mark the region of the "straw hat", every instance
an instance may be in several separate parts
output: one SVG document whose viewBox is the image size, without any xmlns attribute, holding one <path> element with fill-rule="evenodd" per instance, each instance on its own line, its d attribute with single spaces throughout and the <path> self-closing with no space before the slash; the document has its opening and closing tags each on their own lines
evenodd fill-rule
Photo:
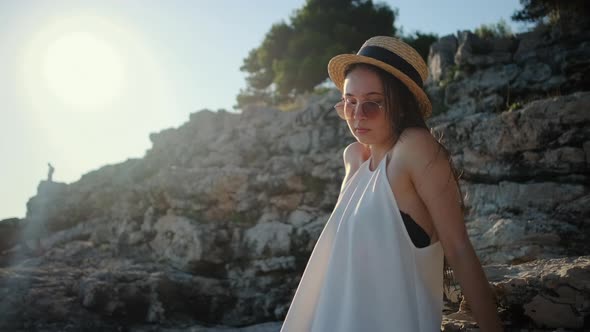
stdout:
<svg viewBox="0 0 590 332">
<path fill-rule="evenodd" d="M 357 54 L 343 54 L 333 57 L 329 62 L 328 67 L 328 71 L 330 78 L 335 84 L 340 91 L 342 91 L 345 78 L 344 73 L 348 66 L 355 63 L 365 63 L 377 66 L 394 76 L 407 86 L 416 98 L 422 114 L 425 118 L 431 115 L 432 109 L 431 103 L 423 88 L 423 82 L 428 78 L 428 69 L 424 61 L 415 49 L 397 38 L 385 36 L 377 36 L 369 39 L 364 43 Z"/>
</svg>

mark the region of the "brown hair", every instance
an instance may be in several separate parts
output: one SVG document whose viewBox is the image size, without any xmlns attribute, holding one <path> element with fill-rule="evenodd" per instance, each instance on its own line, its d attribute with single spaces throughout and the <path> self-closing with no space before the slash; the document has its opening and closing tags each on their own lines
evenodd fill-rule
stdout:
<svg viewBox="0 0 590 332">
<path fill-rule="evenodd" d="M 422 128 L 428 130 L 434 134 L 427 126 L 424 119 L 421 114 L 418 104 L 414 96 L 405 85 L 395 77 L 384 70 L 376 66 L 364 63 L 356 63 L 347 67 L 344 73 L 345 77 L 355 69 L 360 68 L 367 69 L 376 73 L 382 83 L 384 94 L 384 102 L 386 110 L 386 119 L 389 121 L 392 134 L 392 144 L 396 141 L 402 139 L 404 130 L 408 128 Z M 442 153 L 447 159 L 450 165 L 452 176 L 456 182 L 460 200 L 459 204 L 463 213 L 465 213 L 465 207 L 462 194 L 459 183 L 459 174 L 455 168 L 449 152 L 441 142 L 441 138 L 436 139 L 439 147 L 433 161 Z M 448 289 L 453 285 L 457 285 L 453 272 L 445 256 L 443 272 L 444 286 Z"/>
</svg>

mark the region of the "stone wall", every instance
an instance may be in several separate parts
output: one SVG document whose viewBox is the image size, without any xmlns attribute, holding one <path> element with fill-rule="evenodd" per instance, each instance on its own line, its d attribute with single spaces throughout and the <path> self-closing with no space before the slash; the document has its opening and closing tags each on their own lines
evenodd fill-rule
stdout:
<svg viewBox="0 0 590 332">
<path fill-rule="evenodd" d="M 283 319 L 313 247 L 336 201 L 343 175 L 342 151 L 354 139 L 332 108 L 340 95 L 335 91 L 311 96 L 300 110 L 292 112 L 252 108 L 238 114 L 205 110 L 193 113 L 185 124 L 150 135 L 153 145 L 144 157 L 102 167 L 69 184 L 41 182 L 37 195 L 29 200 L 27 217 L 18 228 L 5 226 L 29 239 L 41 236 L 43 251 L 37 256 L 23 250 L 13 235 L 1 242 L 0 294 L 3 299 L 0 322 L 7 329 L 117 328 L 134 325 L 140 331 L 156 328 L 221 324 L 240 326 Z M 448 148 L 458 169 L 462 171 L 461 184 L 466 197 L 468 232 L 502 305 L 502 317 L 514 327 L 583 327 L 590 312 L 590 286 L 578 280 L 588 275 L 590 208 L 590 108 L 588 36 L 556 36 L 546 31 L 536 31 L 508 39 L 482 40 L 468 32 L 442 38 L 432 47 L 429 64 L 432 79 L 427 84 L 438 114 L 428 121 Z M 465 330 L 469 325 L 445 319 L 445 331 Z M 539 313 L 554 310 L 564 315 L 552 320 Z M 264 326 L 265 331 L 278 330 L 278 324 Z M 561 265 L 565 272 L 554 272 Z"/>
</svg>

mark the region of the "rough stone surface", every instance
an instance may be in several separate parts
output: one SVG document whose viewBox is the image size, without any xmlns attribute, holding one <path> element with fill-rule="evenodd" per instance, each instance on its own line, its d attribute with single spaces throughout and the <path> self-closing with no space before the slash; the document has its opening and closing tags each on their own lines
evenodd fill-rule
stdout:
<svg viewBox="0 0 590 332">
<path fill-rule="evenodd" d="M 429 67 L 429 80 L 434 81 L 440 81 L 446 78 L 449 74 L 449 67 L 454 64 L 454 58 L 457 51 L 457 38 L 453 35 L 449 35 L 440 38 L 437 42 L 431 46 L 431 52 L 428 59 Z"/>
<path fill-rule="evenodd" d="M 498 296 L 501 306 L 514 308 L 518 306 L 523 310 L 506 312 L 509 320 L 515 322 L 526 322 L 535 326 L 545 328 L 572 328 L 579 329 L 588 327 L 587 317 L 590 313 L 590 256 L 580 256 L 555 259 L 543 259 L 523 264 L 510 266 L 504 265 L 495 265 L 488 268 L 486 273 Z"/>
<path fill-rule="evenodd" d="M 278 331 L 308 259 L 338 197 L 343 174 L 342 152 L 353 139 L 345 123 L 331 109 L 340 96 L 335 90 L 321 95 L 310 95 L 298 111 L 283 112 L 270 108 L 248 107 L 240 113 L 201 111 L 193 113 L 185 124 L 150 135 L 152 146 L 143 157 L 99 168 L 71 184 L 42 181 L 28 203 L 26 219 L 0 221 L 0 331 L 78 331 L 82 330 L 177 331 Z M 443 38 L 431 48 L 428 88 L 441 113 L 428 120 L 462 174 L 460 181 L 465 198 L 467 231 L 498 298 L 500 314 L 509 330 L 588 329 L 590 227 L 590 70 L 588 33 L 582 31 L 563 41 L 546 32 L 537 31 L 499 40 L 482 39 L 467 31 Z M 460 287 L 445 300 L 443 331 L 477 331 L 467 312 L 457 312 Z M 42 248 L 32 246 L 39 238 Z"/>
</svg>

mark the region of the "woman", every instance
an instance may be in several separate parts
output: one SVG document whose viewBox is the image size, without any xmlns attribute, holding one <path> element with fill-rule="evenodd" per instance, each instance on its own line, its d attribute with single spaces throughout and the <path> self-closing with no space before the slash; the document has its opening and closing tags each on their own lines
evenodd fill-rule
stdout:
<svg viewBox="0 0 590 332">
<path fill-rule="evenodd" d="M 357 54 L 344 54 L 333 57 L 328 66 L 329 76 L 343 94 L 343 98 L 334 108 L 345 121 L 357 141 L 346 147 L 343 154 L 345 173 L 338 201 L 313 250 L 282 327 L 281 332 L 304 331 L 440 331 L 442 312 L 443 261 L 446 256 L 482 331 L 501 331 L 501 325 L 487 280 L 469 239 L 464 225 L 461 194 L 446 150 L 433 138 L 423 120 L 431 114 L 431 104 L 422 87 L 428 73 L 426 64 L 414 49 L 396 38 L 379 36 L 367 40 Z"/>
</svg>

